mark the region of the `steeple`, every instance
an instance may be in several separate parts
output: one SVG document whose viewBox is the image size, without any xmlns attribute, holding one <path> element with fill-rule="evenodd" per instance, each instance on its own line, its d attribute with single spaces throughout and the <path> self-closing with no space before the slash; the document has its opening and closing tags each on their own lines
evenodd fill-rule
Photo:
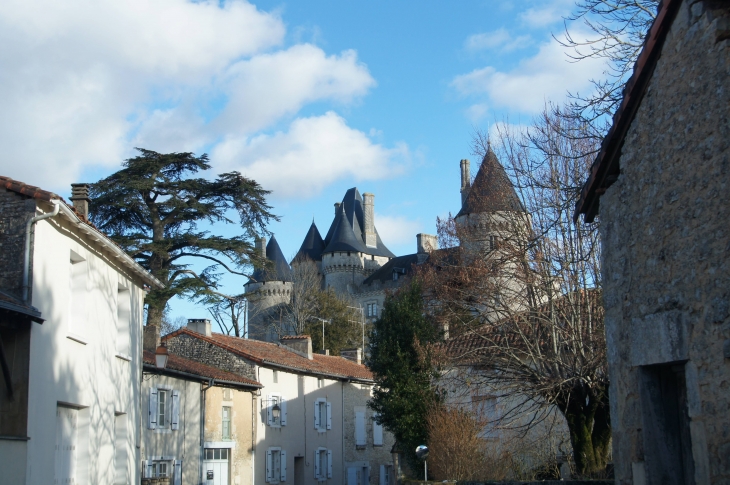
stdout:
<svg viewBox="0 0 730 485">
<path fill-rule="evenodd" d="M 281 249 L 273 234 L 271 239 L 266 246 L 266 258 L 269 263 L 268 268 L 257 268 L 248 283 L 254 283 L 270 281 L 283 281 L 292 282 L 291 268 L 283 254 Z"/>
<path fill-rule="evenodd" d="M 314 261 L 321 261 L 323 252 L 325 248 L 325 244 L 314 221 L 313 221 L 297 254 L 294 259 L 296 261 L 297 259 L 306 257 Z"/>
<path fill-rule="evenodd" d="M 487 153 L 483 159 L 473 183 L 468 189 L 468 194 L 463 198 L 464 180 L 464 159 L 461 163 L 462 173 L 462 207 L 456 217 L 467 215 L 473 213 L 482 213 L 508 211 L 517 212 L 524 212 L 522 205 L 506 172 L 489 145 Z"/>
</svg>

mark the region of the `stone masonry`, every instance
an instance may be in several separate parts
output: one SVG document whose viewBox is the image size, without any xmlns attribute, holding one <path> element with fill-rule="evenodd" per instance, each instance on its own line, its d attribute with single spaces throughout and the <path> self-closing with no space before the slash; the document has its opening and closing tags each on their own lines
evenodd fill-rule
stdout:
<svg viewBox="0 0 730 485">
<path fill-rule="evenodd" d="M 36 205 L 35 200 L 4 189 L 0 189 L 0 265 L 3 269 L 0 273 L 0 289 L 8 292 L 17 297 L 22 297 L 22 281 L 25 239 L 25 228 L 27 221 L 35 215 Z"/>
<path fill-rule="evenodd" d="M 646 461 L 651 447 L 662 448 L 646 424 L 647 417 L 646 371 L 678 362 L 684 370 L 680 380 L 686 383 L 686 412 L 689 422 L 689 440 L 692 454 L 684 468 L 692 470 L 694 483 L 730 484 L 730 356 L 722 350 L 730 344 L 730 213 L 727 191 L 730 168 L 730 14 L 727 2 L 684 1 L 679 7 L 644 97 L 625 137 L 620 159 L 621 174 L 601 199 L 601 226 L 608 354 L 611 377 L 611 403 L 616 484 L 658 483 Z"/>
</svg>

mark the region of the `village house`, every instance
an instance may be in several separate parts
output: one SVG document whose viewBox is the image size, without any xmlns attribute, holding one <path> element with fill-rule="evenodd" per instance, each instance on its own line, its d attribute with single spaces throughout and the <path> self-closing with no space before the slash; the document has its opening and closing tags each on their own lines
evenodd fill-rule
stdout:
<svg viewBox="0 0 730 485">
<path fill-rule="evenodd" d="M 72 207 L 56 194 L 0 176 L 0 254 L 3 270 L 0 274 L 0 334 L 3 350 L 0 354 L 4 383 L 0 396 L 0 468 L 3 482 L 21 484 L 76 483 L 130 483 L 140 476 L 139 438 L 140 434 L 139 387 L 142 377 L 142 318 L 145 287 L 161 288 L 161 284 L 115 244 L 87 221 L 88 196 L 86 186 L 73 186 Z"/>
<path fill-rule="evenodd" d="M 581 213 L 589 223 L 599 214 L 603 261 L 603 284 L 610 384 L 613 457 L 617 484 L 717 484 L 730 482 L 730 265 L 727 220 L 730 216 L 727 192 L 730 159 L 730 3 L 718 1 L 663 0 L 610 128 L 592 168 L 576 208 L 576 219 Z"/>
<path fill-rule="evenodd" d="M 142 437 L 141 458 L 143 464 L 142 483 L 150 483 L 147 479 L 155 479 L 171 485 L 195 485 L 201 483 L 208 485 L 249 485 L 254 483 L 253 471 L 253 405 L 256 393 L 262 386 L 251 379 L 175 355 L 169 355 L 163 369 L 157 368 L 155 352 L 151 348 L 144 351 L 144 377 L 142 383 L 142 405 L 145 430 Z"/>
<path fill-rule="evenodd" d="M 369 483 L 391 484 L 393 479 L 390 451 L 395 441 L 373 419 L 365 404 L 371 395 L 372 375 L 361 362 L 361 349 L 345 352 L 350 359 L 313 353 L 310 336 L 285 337 L 280 343 L 271 343 L 213 333 L 208 320 L 190 320 L 187 327 L 162 337 L 170 353 L 213 366 L 219 367 L 259 382 L 263 387 L 253 400 L 254 430 L 253 471 L 254 483 L 293 483 L 299 485 L 324 483 L 362 485 Z"/>
</svg>

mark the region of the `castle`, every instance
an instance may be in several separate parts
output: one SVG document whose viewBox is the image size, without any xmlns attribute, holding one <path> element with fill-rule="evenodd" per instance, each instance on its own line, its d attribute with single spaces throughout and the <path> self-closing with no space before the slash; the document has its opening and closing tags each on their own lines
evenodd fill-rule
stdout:
<svg viewBox="0 0 730 485">
<path fill-rule="evenodd" d="M 436 235 L 416 234 L 416 253 L 399 256 L 394 255 L 382 241 L 375 225 L 374 212 L 374 195 L 370 193 L 361 194 L 356 187 L 347 190 L 341 202 L 334 203 L 334 218 L 324 239 L 313 221 L 293 262 L 286 260 L 274 236 L 267 243 L 265 238 L 256 239 L 256 248 L 270 263 L 267 269 L 257 269 L 245 286 L 246 295 L 250 295 L 248 317 L 250 337 L 270 341 L 278 341 L 279 336 L 272 330 L 271 319 L 277 318 L 272 310 L 290 301 L 292 293 L 292 265 L 301 258 L 308 258 L 316 263 L 321 279 L 322 289 L 331 288 L 338 294 L 345 295 L 360 309 L 366 321 L 375 321 L 385 300 L 386 291 L 397 289 L 402 283 L 402 277 L 410 274 L 414 265 L 423 264 L 431 252 L 438 249 Z M 510 226 L 507 222 L 515 220 L 515 213 L 524 214 L 524 210 L 504 169 L 490 149 L 483 160 L 472 182 L 469 160 L 460 160 L 461 184 L 461 207 L 455 218 L 456 224 L 477 228 L 479 232 L 478 243 L 492 249 Z"/>
</svg>

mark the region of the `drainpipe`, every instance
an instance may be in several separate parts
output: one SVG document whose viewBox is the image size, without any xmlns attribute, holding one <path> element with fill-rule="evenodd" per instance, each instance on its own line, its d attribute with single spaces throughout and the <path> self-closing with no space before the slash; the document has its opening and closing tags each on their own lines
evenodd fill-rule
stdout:
<svg viewBox="0 0 730 485">
<path fill-rule="evenodd" d="M 38 221 L 56 216 L 60 209 L 60 202 L 56 200 L 49 201 L 55 206 L 52 212 L 46 213 L 28 220 L 26 224 L 26 232 L 24 256 L 23 279 L 23 285 L 22 289 L 23 293 L 23 302 L 29 305 L 30 293 L 29 281 L 30 265 L 31 233 L 32 227 Z"/>
<path fill-rule="evenodd" d="M 204 449 L 204 436 L 205 420 L 206 398 L 206 391 L 214 386 L 215 378 L 210 378 L 207 387 L 203 387 L 201 390 L 202 396 L 201 419 L 200 444 L 199 476 L 201 481 L 203 480 L 202 476 L 203 471 Z"/>
</svg>

